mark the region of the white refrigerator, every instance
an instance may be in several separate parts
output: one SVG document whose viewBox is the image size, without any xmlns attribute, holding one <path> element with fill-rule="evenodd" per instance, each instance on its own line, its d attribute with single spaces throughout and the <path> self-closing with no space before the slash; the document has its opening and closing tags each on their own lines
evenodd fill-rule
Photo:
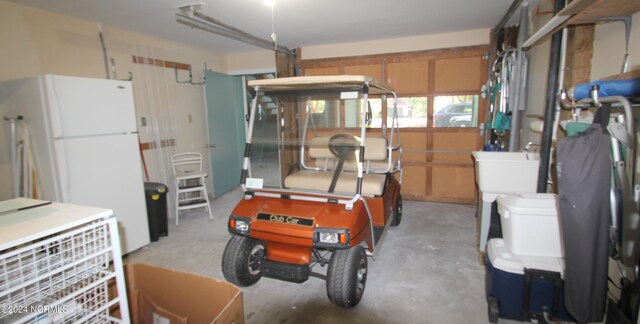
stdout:
<svg viewBox="0 0 640 324">
<path fill-rule="evenodd" d="M 22 116 L 20 123 L 24 123 L 29 132 L 31 152 L 35 166 L 35 179 L 41 192 L 41 199 L 113 209 L 119 223 L 122 253 L 128 253 L 150 243 L 144 188 L 144 184 L 137 132 L 134 102 L 131 82 L 124 81 L 51 75 L 45 75 L 27 79 L 4 82 L 0 85 L 0 104 L 5 116 Z"/>
</svg>

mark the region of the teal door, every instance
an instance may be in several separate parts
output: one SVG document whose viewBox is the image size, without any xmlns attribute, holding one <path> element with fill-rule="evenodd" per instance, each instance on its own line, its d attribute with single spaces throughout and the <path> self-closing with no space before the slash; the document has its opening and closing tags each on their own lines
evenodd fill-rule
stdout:
<svg viewBox="0 0 640 324">
<path fill-rule="evenodd" d="M 209 136 L 209 151 L 211 155 L 213 187 L 213 196 L 216 197 L 238 186 L 240 182 L 245 138 L 243 99 L 243 87 L 242 78 L 214 72 L 206 71 L 206 81 L 205 90 L 208 114 Z"/>
</svg>

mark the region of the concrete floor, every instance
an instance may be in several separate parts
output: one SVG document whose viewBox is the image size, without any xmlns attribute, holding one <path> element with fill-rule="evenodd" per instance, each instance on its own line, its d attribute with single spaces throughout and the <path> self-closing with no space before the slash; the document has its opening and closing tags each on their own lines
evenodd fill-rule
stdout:
<svg viewBox="0 0 640 324">
<path fill-rule="evenodd" d="M 398 227 L 389 229 L 376 260 L 369 259 L 369 273 L 363 298 L 358 306 L 352 309 L 343 309 L 333 305 L 327 298 L 324 280 L 312 277 L 303 284 L 289 283 L 267 278 L 262 279 L 252 287 L 242 288 L 244 303 L 245 321 L 249 323 L 487 323 L 487 308 L 484 296 L 484 268 L 478 264 L 478 256 L 475 245 L 476 231 L 475 206 L 409 201 L 405 201 L 402 223 Z M 204 275 L 223 280 L 221 261 L 224 248 L 229 238 L 225 225 L 228 215 L 242 195 L 239 189 L 228 193 L 212 201 L 214 220 L 210 221 L 204 211 L 185 212 L 180 215 L 180 226 L 175 227 L 175 220 L 169 220 L 169 236 L 125 257 L 125 263 L 145 263 Z"/>
</svg>

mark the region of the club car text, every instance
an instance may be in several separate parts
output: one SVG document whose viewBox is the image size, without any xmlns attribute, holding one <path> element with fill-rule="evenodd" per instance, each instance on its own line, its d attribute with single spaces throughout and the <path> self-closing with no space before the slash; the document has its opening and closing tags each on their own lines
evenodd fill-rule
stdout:
<svg viewBox="0 0 640 324">
<path fill-rule="evenodd" d="M 257 219 L 262 220 L 281 223 L 296 225 L 307 226 L 313 226 L 313 220 L 311 219 L 301 218 L 290 216 L 275 214 L 259 213 Z"/>
</svg>

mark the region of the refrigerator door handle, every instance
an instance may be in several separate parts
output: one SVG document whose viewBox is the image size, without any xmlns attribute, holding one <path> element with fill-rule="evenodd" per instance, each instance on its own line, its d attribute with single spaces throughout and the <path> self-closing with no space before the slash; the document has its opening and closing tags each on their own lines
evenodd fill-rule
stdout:
<svg viewBox="0 0 640 324">
<path fill-rule="evenodd" d="M 55 154 L 56 158 L 54 167 L 59 171 L 54 175 L 58 178 L 56 182 L 57 183 L 58 199 L 62 202 L 68 202 L 71 200 L 70 193 L 70 186 L 69 177 L 70 173 L 68 169 L 67 156 L 65 147 L 64 140 L 57 139 L 59 140 L 54 140 Z"/>
</svg>

